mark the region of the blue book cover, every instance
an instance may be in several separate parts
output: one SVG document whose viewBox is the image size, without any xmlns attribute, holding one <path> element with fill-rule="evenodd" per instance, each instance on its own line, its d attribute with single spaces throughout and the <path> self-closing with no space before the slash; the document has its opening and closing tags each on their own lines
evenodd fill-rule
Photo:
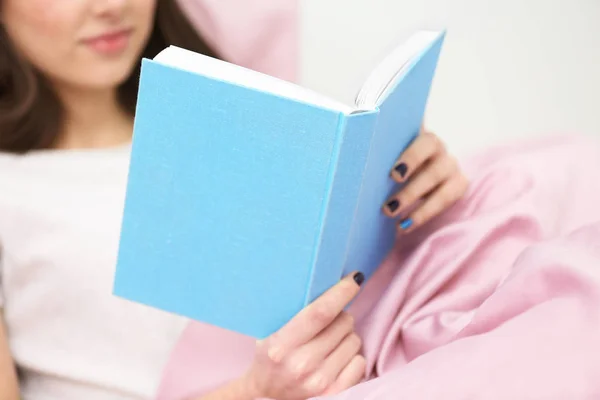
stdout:
<svg viewBox="0 0 600 400">
<path fill-rule="evenodd" d="M 388 175 L 396 160 L 418 134 L 445 35 L 441 32 L 419 32 L 392 52 L 369 76 L 353 105 L 347 105 L 291 83 L 172 46 L 153 59 L 143 59 L 117 265 L 113 291 L 116 296 L 257 338 L 264 338 L 279 329 L 300 310 L 351 271 L 360 270 L 369 278 L 394 245 L 396 222 L 382 214 L 382 206 L 397 187 Z"/>
</svg>

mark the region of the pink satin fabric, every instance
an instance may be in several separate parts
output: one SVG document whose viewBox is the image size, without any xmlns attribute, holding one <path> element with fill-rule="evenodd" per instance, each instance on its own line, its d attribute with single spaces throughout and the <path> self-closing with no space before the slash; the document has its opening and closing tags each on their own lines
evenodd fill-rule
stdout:
<svg viewBox="0 0 600 400">
<path fill-rule="evenodd" d="M 296 81 L 298 73 L 298 28 L 298 0 L 177 0 L 181 7 L 195 27 L 212 46 L 228 61 L 289 81 Z"/>
<path fill-rule="evenodd" d="M 435 222 L 409 236 L 399 238 L 397 247 L 375 276 L 365 287 L 353 307 L 368 363 L 369 380 L 329 399 L 334 400 L 416 399 L 420 400 L 505 399 L 533 400 L 600 399 L 600 146 L 589 139 L 570 136 L 517 144 L 486 151 L 464 165 L 473 182 L 468 195 Z M 183 334 L 166 368 L 157 399 L 181 400 L 193 394 L 201 394 L 240 375 L 251 363 L 254 343 L 251 339 L 198 323 L 192 323 Z"/>
</svg>

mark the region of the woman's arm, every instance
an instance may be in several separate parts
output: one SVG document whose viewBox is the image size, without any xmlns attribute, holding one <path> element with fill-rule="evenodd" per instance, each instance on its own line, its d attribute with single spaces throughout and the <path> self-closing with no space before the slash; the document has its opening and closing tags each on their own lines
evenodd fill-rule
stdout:
<svg viewBox="0 0 600 400">
<path fill-rule="evenodd" d="M 18 400 L 19 396 L 18 383 L 15 369 L 9 349 L 7 337 L 1 310 L 0 311 L 0 388 L 3 388 L 0 392 L 0 400 Z"/>
</svg>

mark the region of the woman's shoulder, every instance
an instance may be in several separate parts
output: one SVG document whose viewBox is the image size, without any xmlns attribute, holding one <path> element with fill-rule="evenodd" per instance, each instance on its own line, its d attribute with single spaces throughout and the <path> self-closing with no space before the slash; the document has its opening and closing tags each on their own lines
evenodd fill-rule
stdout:
<svg viewBox="0 0 600 400">
<path fill-rule="evenodd" d="M 10 153 L 5 151 L 0 151 L 0 164 L 9 163 L 15 160 L 19 157 L 19 155 L 14 153 Z"/>
<path fill-rule="evenodd" d="M 5 152 L 0 152 L 0 186 L 7 201 L 24 193 L 33 195 L 40 190 L 50 190 L 64 186 L 69 188 L 78 187 L 82 184 L 88 184 L 93 181 L 112 179 L 126 174 L 127 166 L 127 158 L 121 155 L 107 153 L 103 154 L 87 152 L 52 150 L 34 151 L 22 154 L 17 154 Z"/>
<path fill-rule="evenodd" d="M 24 156 L 19 154 L 4 152 L 0 152 L 0 188 L 2 188 L 2 195 L 0 199 L 0 215 L 5 208 L 7 204 L 11 204 L 16 201 L 17 197 L 20 197 L 23 192 L 23 188 L 27 187 L 30 181 L 27 175 L 34 176 L 37 174 L 25 173 L 23 166 Z"/>
<path fill-rule="evenodd" d="M 22 180 L 22 174 L 18 173 L 20 157 L 19 155 L 0 151 L 0 186 L 1 190 L 0 201 L 0 246 L 4 241 L 10 226 L 9 221 L 15 210 L 14 205 L 20 203 L 23 197 L 23 185 L 25 184 Z"/>
<path fill-rule="evenodd" d="M 14 176 L 16 171 L 18 171 L 24 160 L 26 156 L 24 154 L 14 153 L 4 151 L 0 151 L 0 179 L 10 179 L 11 176 Z"/>
<path fill-rule="evenodd" d="M 86 170 L 92 170 L 117 163 L 121 160 L 126 164 L 128 160 L 129 152 L 129 146 L 118 146 L 120 147 L 91 149 L 53 149 L 35 150 L 20 154 L 4 152 L 0 151 L 0 175 L 30 174 L 41 175 L 52 173 L 54 176 L 59 175 L 73 173 L 75 169 L 79 173 L 85 173 Z"/>
<path fill-rule="evenodd" d="M 20 156 L 16 154 L 0 151 L 0 177 L 4 177 L 10 175 L 9 171 L 15 167 L 19 160 Z"/>
<path fill-rule="evenodd" d="M 92 207 L 103 197 L 96 194 L 101 191 L 105 194 L 115 193 L 114 197 L 122 196 L 128 172 L 128 152 L 124 149 L 119 151 L 86 151 L 54 150 L 33 151 L 23 154 L 12 154 L 0 152 L 0 213 L 0 233 L 5 232 L 10 221 L 16 221 L 22 213 L 42 213 L 47 204 L 67 204 L 75 198 L 80 199 Z"/>
</svg>

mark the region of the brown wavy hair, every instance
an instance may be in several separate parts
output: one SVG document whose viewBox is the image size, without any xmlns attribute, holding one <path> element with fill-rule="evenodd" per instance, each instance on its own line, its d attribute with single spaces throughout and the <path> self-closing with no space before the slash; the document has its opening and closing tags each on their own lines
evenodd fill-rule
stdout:
<svg viewBox="0 0 600 400">
<path fill-rule="evenodd" d="M 0 151 L 15 153 L 25 153 L 32 150 L 49 149 L 55 147 L 63 122 L 63 108 L 57 96 L 41 73 L 20 56 L 12 44 L 5 30 L 0 23 Z M 174 0 L 158 0 L 153 29 L 141 57 L 152 58 L 160 51 L 169 45 L 174 45 L 215 57 L 219 57 L 216 53 L 195 30 Z M 135 112 L 140 68 L 140 61 L 131 74 L 119 88 L 119 99 L 124 108 L 133 116 Z"/>
</svg>

